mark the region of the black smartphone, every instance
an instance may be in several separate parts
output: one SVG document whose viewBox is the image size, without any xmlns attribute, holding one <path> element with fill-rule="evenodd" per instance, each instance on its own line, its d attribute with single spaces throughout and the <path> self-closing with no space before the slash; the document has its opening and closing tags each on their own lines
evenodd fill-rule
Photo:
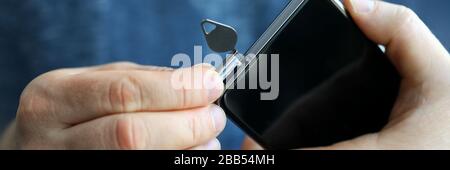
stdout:
<svg viewBox="0 0 450 170">
<path fill-rule="evenodd" d="M 400 77 L 398 73 L 384 53 L 381 47 L 369 40 L 359 29 L 345 11 L 340 1 L 336 0 L 292 0 L 263 34 L 246 53 L 251 54 L 279 54 L 279 90 L 276 100 L 261 100 L 261 94 L 274 89 L 268 88 L 244 89 L 230 88 L 226 90 L 219 103 L 231 119 L 251 137 L 266 149 L 289 149 L 330 145 L 334 143 L 381 130 L 386 124 L 399 91 Z M 272 56 L 268 55 L 267 66 L 258 64 L 260 60 L 259 56 L 231 81 L 232 85 L 248 82 L 252 71 L 271 70 Z"/>
</svg>

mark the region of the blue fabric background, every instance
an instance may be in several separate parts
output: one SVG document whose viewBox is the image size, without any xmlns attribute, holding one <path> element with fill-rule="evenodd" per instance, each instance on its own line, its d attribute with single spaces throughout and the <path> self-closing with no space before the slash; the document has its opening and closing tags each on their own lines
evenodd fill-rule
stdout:
<svg viewBox="0 0 450 170">
<path fill-rule="evenodd" d="M 28 82 L 38 75 L 57 68 L 86 66 L 107 63 L 115 61 L 129 61 L 150 65 L 169 66 L 173 55 L 182 52 L 193 56 L 193 45 L 206 45 L 199 27 L 199 22 L 205 18 L 211 18 L 231 25 L 238 29 L 240 39 L 237 47 L 244 52 L 258 38 L 286 4 L 289 0 L 1 0 L 0 6 L 0 130 L 14 117 L 17 107 L 20 94 Z M 416 10 L 449 50 L 450 44 L 450 23 L 448 19 L 450 15 L 450 1 L 442 0 L 394 0 L 397 2 L 405 4 Z M 220 137 L 224 149 L 238 149 L 244 134 L 229 121 L 225 131 Z M 204 53 L 210 52 L 207 48 Z"/>
</svg>

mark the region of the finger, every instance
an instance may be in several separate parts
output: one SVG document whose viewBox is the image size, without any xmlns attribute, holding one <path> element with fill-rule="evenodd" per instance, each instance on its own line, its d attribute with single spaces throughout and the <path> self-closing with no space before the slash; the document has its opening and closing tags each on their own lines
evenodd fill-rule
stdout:
<svg viewBox="0 0 450 170">
<path fill-rule="evenodd" d="M 346 0 L 343 2 L 356 23 L 369 38 L 378 43 L 386 46 L 388 55 L 402 76 L 409 79 L 418 81 L 431 80 L 442 80 L 442 77 L 448 77 L 447 73 L 450 71 L 450 58 L 447 51 L 439 41 L 413 11 L 405 7 L 381 1 L 365 0 Z"/>
<path fill-rule="evenodd" d="M 263 150 L 263 148 L 252 139 L 250 137 L 246 137 L 243 142 L 243 143 L 241 147 L 242 150 Z"/>
<path fill-rule="evenodd" d="M 180 69 L 175 71 L 128 71 L 116 70 L 110 71 L 88 72 L 70 76 L 60 80 L 53 90 L 51 95 L 57 105 L 56 111 L 60 113 L 60 120 L 67 124 L 75 124 L 110 114 L 120 113 L 160 111 L 176 110 L 193 108 L 207 105 L 215 101 L 222 94 L 223 88 L 223 83 L 218 74 L 210 66 L 199 65 L 191 68 Z M 176 73 L 180 81 L 177 82 L 173 80 Z"/>
<path fill-rule="evenodd" d="M 62 114 L 61 113 L 77 115 L 82 111 L 71 110 L 66 107 L 69 107 L 62 102 L 67 100 L 61 97 L 68 96 L 67 98 L 75 97 L 78 95 L 62 95 L 68 91 L 68 90 L 62 88 L 57 82 L 61 82 L 71 77 L 76 77 L 80 74 L 92 74 L 93 72 L 110 71 L 157 71 L 161 72 L 173 70 L 169 68 L 161 67 L 144 66 L 128 62 L 118 62 L 109 64 L 96 66 L 73 68 L 58 69 L 44 74 L 33 80 L 26 88 L 21 95 L 21 101 L 20 99 L 21 106 L 27 106 L 25 107 L 19 107 L 19 113 L 32 113 L 37 115 L 41 115 L 39 119 L 43 119 L 52 121 L 55 123 L 50 125 L 47 122 L 45 126 L 64 127 L 70 126 L 73 122 L 63 120 L 63 124 L 59 121 L 55 121 L 55 118 L 59 118 Z M 68 89 L 77 89 L 77 83 L 68 83 L 74 85 Z M 34 116 L 27 115 L 24 117 L 32 117 Z M 78 109 L 82 110 L 82 108 L 74 108 Z M 82 100 L 82 97 L 78 98 Z"/>
<path fill-rule="evenodd" d="M 211 105 L 206 107 L 169 113 L 165 112 L 151 113 L 139 113 L 115 115 L 104 117 L 84 123 L 75 126 L 65 130 L 66 135 L 65 140 L 69 149 L 186 149 L 201 145 L 212 139 L 216 138 L 219 133 L 225 128 L 226 119 L 223 110 L 219 107 L 215 105 Z"/>
<path fill-rule="evenodd" d="M 214 139 L 202 145 L 191 148 L 188 150 L 221 150 L 221 145 L 218 139 Z"/>
</svg>

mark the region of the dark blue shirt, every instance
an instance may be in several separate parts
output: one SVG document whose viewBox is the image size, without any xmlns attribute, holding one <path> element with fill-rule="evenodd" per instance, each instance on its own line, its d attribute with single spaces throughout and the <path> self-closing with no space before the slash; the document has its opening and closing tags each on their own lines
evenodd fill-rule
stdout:
<svg viewBox="0 0 450 170">
<path fill-rule="evenodd" d="M 14 117 L 18 104 L 20 93 L 29 81 L 41 74 L 54 69 L 68 67 L 76 67 L 101 64 L 117 61 L 131 61 L 141 64 L 165 66 L 169 66 L 173 55 L 182 52 L 193 56 L 194 45 L 202 45 L 206 48 L 199 24 L 202 19 L 211 18 L 234 26 L 239 31 L 239 38 L 238 49 L 245 51 L 263 32 L 287 3 L 287 0 L 139 0 L 1 0 L 0 6 L 0 130 Z M 410 0 L 405 3 L 415 9 L 448 48 L 450 44 L 450 25 L 448 21 L 450 1 L 442 0 Z M 229 121 L 225 131 L 220 137 L 224 149 L 238 149 L 244 134 Z M 207 48 L 204 53 L 210 52 Z"/>
</svg>

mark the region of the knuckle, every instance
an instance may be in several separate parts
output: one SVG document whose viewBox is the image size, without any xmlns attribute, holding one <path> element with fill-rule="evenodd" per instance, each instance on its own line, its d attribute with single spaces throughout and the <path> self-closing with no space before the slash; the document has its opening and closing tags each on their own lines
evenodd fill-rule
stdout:
<svg viewBox="0 0 450 170">
<path fill-rule="evenodd" d="M 118 108 L 119 111 L 124 112 L 128 112 L 138 108 L 142 103 L 142 92 L 141 88 L 142 86 L 138 79 L 133 76 L 129 74 L 126 74 L 120 78 L 113 81 L 111 83 L 109 87 L 109 94 L 108 96 L 110 105 L 114 108 Z"/>
<path fill-rule="evenodd" d="M 20 100 L 19 107 L 16 114 L 16 118 L 14 123 L 16 132 L 15 137 L 16 137 L 17 145 L 23 148 L 29 148 L 44 147 L 49 143 L 42 143 L 42 139 L 43 140 L 49 141 L 50 139 L 47 133 L 49 131 L 46 128 L 52 124 L 52 113 L 50 101 L 43 97 L 39 93 L 33 92 L 32 88 L 27 87 L 21 95 Z"/>
<path fill-rule="evenodd" d="M 30 122 L 38 122 L 39 118 L 44 118 L 43 114 L 47 113 L 51 107 L 50 105 L 50 101 L 48 101 L 44 95 L 43 97 L 40 91 L 43 90 L 37 85 L 31 84 L 25 88 L 20 97 L 18 110 L 17 111 L 16 120 L 19 126 L 25 126 L 30 124 Z"/>
<path fill-rule="evenodd" d="M 136 120 L 129 117 L 123 117 L 118 119 L 117 119 L 115 123 L 115 135 L 116 139 L 119 149 L 128 150 L 134 150 L 143 149 L 143 142 L 145 142 L 145 138 L 139 138 L 139 134 L 141 126 L 140 121 L 133 121 Z"/>
<path fill-rule="evenodd" d="M 16 117 L 17 128 L 25 134 L 29 131 L 33 131 L 36 127 L 41 128 L 49 125 L 49 123 L 53 122 L 58 113 L 54 110 L 56 106 L 54 97 L 57 92 L 53 89 L 57 89 L 61 84 L 60 77 L 66 73 L 68 69 L 61 69 L 57 70 L 51 71 L 41 75 L 36 78 L 29 83 L 22 92 L 19 99 L 19 106 L 17 110 Z"/>
</svg>

